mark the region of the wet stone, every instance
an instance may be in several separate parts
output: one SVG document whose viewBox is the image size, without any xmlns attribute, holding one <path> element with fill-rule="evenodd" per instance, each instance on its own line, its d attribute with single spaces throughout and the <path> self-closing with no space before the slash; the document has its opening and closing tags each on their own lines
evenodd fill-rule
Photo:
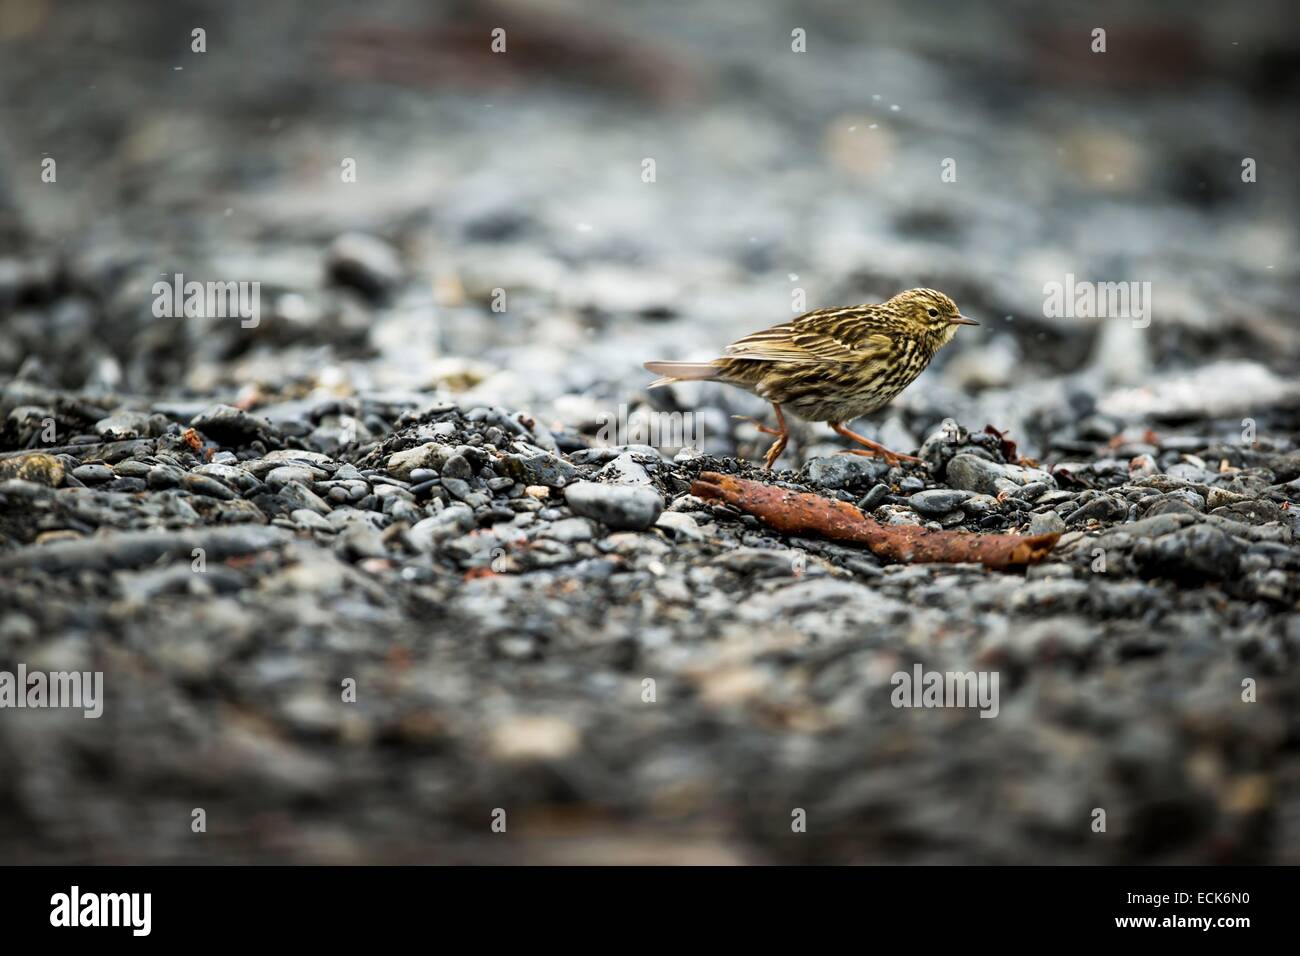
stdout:
<svg viewBox="0 0 1300 956">
<path fill-rule="evenodd" d="M 881 483 L 874 486 L 858 503 L 858 508 L 868 514 L 881 504 L 889 493 L 889 485 Z"/>
</svg>

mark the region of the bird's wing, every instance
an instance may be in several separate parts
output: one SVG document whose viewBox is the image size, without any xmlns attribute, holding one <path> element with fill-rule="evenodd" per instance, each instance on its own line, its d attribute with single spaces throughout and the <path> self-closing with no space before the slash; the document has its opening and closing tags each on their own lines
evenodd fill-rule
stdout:
<svg viewBox="0 0 1300 956">
<path fill-rule="evenodd" d="M 828 309 L 808 313 L 792 321 L 746 336 L 726 348 L 728 357 L 745 359 L 802 363 L 832 362 L 837 363 L 862 363 L 879 358 L 889 350 L 891 339 L 884 333 L 864 334 L 848 316 L 837 320 L 835 313 L 845 310 Z"/>
</svg>

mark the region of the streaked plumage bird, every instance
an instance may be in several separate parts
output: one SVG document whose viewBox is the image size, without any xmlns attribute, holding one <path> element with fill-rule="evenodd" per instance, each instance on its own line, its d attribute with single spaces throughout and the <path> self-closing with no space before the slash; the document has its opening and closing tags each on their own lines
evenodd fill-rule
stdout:
<svg viewBox="0 0 1300 956">
<path fill-rule="evenodd" d="M 764 458 L 769 471 L 785 448 L 789 437 L 783 407 L 806 420 L 829 423 L 833 431 L 866 447 L 851 450 L 853 454 L 879 455 L 892 464 L 915 457 L 893 452 L 845 427 L 845 423 L 886 406 L 923 371 L 940 348 L 952 339 L 958 326 L 979 324 L 963 316 L 952 299 L 938 291 L 920 288 L 903 292 L 882 303 L 814 310 L 787 322 L 744 337 L 726 348 L 727 356 L 703 363 L 657 361 L 644 363 L 647 370 L 663 375 L 648 387 L 652 388 L 684 380 L 715 380 L 743 388 L 773 404 L 779 429 L 759 425 L 763 431 L 778 436 Z"/>
</svg>

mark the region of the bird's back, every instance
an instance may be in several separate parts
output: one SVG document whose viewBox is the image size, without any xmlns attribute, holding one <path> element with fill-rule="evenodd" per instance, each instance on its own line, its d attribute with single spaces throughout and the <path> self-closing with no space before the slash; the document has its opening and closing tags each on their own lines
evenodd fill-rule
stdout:
<svg viewBox="0 0 1300 956">
<path fill-rule="evenodd" d="M 727 356 L 715 362 L 721 379 L 745 388 L 771 402 L 789 406 L 798 416 L 816 421 L 845 421 L 872 412 L 888 403 L 912 382 L 932 359 L 938 345 L 909 327 L 905 317 L 884 303 L 815 310 L 786 323 L 746 336 L 727 348 Z"/>
</svg>

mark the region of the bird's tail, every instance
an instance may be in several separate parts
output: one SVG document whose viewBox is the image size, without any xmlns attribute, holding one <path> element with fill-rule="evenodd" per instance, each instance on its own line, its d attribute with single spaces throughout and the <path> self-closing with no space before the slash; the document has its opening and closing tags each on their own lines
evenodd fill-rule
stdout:
<svg viewBox="0 0 1300 956">
<path fill-rule="evenodd" d="M 643 364 L 647 370 L 661 375 L 662 377 L 649 384 L 647 388 L 661 387 L 678 381 L 695 380 L 709 380 L 717 377 L 720 370 L 711 362 L 683 362 L 653 361 Z"/>
</svg>

